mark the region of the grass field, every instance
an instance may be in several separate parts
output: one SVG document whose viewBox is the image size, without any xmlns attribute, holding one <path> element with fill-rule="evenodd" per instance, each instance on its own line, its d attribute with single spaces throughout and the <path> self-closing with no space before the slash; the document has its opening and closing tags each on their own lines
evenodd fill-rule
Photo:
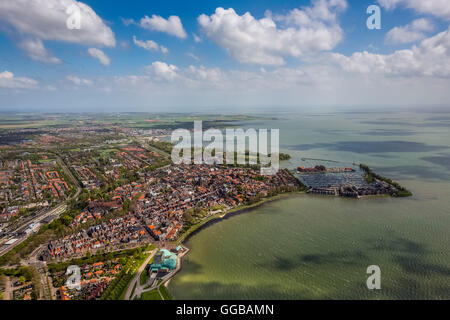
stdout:
<svg viewBox="0 0 450 320">
<path fill-rule="evenodd" d="M 169 292 L 166 286 L 165 285 L 161 285 L 159 288 L 160 291 L 162 296 L 163 296 L 164 300 L 172 300 L 172 297 Z"/>
<path fill-rule="evenodd" d="M 30 128 L 43 128 L 52 126 L 91 125 L 100 125 L 126 127 L 130 127 L 138 129 L 172 127 L 183 127 L 187 125 L 192 125 L 194 121 L 200 120 L 217 127 L 236 121 L 245 121 L 258 120 L 262 118 L 240 115 L 205 115 L 183 114 L 157 114 L 145 113 L 93 114 L 86 115 L 80 114 L 46 114 L 42 115 L 32 114 L 18 114 L 2 113 L 0 121 L 0 129 L 8 130 Z"/>
<path fill-rule="evenodd" d="M 142 293 L 141 299 L 139 300 L 163 300 L 160 294 L 157 289 L 155 289 L 150 291 Z"/>
<path fill-rule="evenodd" d="M 146 284 L 148 280 L 148 274 L 147 270 L 145 270 L 141 273 L 140 278 L 140 285 L 142 286 Z"/>
</svg>

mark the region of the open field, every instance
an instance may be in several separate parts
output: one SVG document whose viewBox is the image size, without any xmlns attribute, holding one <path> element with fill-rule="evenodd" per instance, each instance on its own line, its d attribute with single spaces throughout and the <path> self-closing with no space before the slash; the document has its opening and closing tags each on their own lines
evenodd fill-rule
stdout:
<svg viewBox="0 0 450 320">
<path fill-rule="evenodd" d="M 261 118 L 242 115 L 199 115 L 173 114 L 128 113 L 112 114 L 48 114 L 44 115 L 3 113 L 0 122 L 0 130 L 9 130 L 29 128 L 37 129 L 42 128 L 65 126 L 100 125 L 113 127 L 118 126 L 124 126 L 139 129 L 192 127 L 194 121 L 200 120 L 203 121 L 205 126 L 210 127 L 219 127 L 230 126 L 232 122 L 257 120 Z"/>
</svg>

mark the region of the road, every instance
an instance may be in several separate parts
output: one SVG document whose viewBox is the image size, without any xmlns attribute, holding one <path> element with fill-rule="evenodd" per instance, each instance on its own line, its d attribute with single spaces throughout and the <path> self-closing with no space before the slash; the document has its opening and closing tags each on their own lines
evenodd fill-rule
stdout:
<svg viewBox="0 0 450 320">
<path fill-rule="evenodd" d="M 154 249 L 149 256 L 139 268 L 135 276 L 131 282 L 129 286 L 125 295 L 124 300 L 130 300 L 131 296 L 131 294 L 136 283 L 136 288 L 135 290 L 141 289 L 140 282 L 140 277 L 142 272 L 148 264 L 158 250 L 159 249 Z"/>
<path fill-rule="evenodd" d="M 71 178 L 73 183 L 77 186 L 77 192 L 81 192 L 82 185 L 81 184 L 72 173 L 65 163 L 58 154 L 54 153 L 53 153 L 57 158 L 57 160 L 63 169 L 70 178 Z M 77 195 L 73 198 L 75 198 L 79 195 Z"/>
</svg>

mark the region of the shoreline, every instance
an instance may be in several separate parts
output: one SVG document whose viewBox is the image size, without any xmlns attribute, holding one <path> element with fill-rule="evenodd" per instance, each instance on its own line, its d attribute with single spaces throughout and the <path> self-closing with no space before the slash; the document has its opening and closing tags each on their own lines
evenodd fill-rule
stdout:
<svg viewBox="0 0 450 320">
<path fill-rule="evenodd" d="M 191 249 L 185 245 L 185 242 L 189 240 L 193 236 L 194 236 L 199 232 L 209 227 L 226 219 L 232 218 L 233 216 L 245 213 L 252 210 L 271 202 L 280 200 L 296 195 L 306 195 L 306 192 L 302 191 L 292 191 L 265 198 L 253 204 L 249 205 L 243 205 L 229 210 L 224 213 L 219 213 L 210 217 L 199 223 L 193 226 L 184 233 L 178 240 L 172 243 L 177 245 L 181 245 L 187 250 L 179 259 L 179 266 L 177 272 L 171 277 L 163 283 L 170 292 L 169 285 L 172 279 L 182 270 L 184 257 L 185 258 L 191 250 Z M 173 293 L 170 293 L 173 300 L 176 300 L 176 297 L 174 297 Z"/>
<path fill-rule="evenodd" d="M 254 204 L 246 205 L 242 205 L 229 210 L 225 212 L 218 213 L 214 215 L 207 218 L 199 223 L 192 226 L 175 241 L 172 243 L 179 245 L 184 245 L 187 240 L 198 232 L 212 225 L 221 221 L 232 217 L 236 215 L 241 214 L 248 210 L 254 209 L 263 205 L 270 202 L 280 200 L 283 198 L 291 196 L 298 194 L 307 194 L 303 191 L 293 191 L 291 192 L 281 193 L 274 196 L 269 197 L 262 199 Z"/>
<path fill-rule="evenodd" d="M 271 202 L 280 200 L 291 197 L 295 195 L 308 195 L 307 191 L 294 191 L 277 194 L 277 195 L 265 198 L 251 205 L 242 205 L 224 212 L 218 213 L 208 218 L 189 228 L 180 238 L 173 242 L 173 244 L 182 245 L 187 251 L 179 260 L 179 268 L 175 274 L 167 281 L 163 284 L 168 288 L 171 280 L 182 270 L 183 258 L 185 258 L 191 250 L 185 243 L 192 237 L 201 231 L 209 227 L 226 219 L 232 218 L 233 216 L 249 212 L 266 204 Z M 389 195 L 368 195 L 357 199 L 389 198 L 393 197 Z M 172 299 L 176 300 L 176 299 L 171 292 Z"/>
</svg>

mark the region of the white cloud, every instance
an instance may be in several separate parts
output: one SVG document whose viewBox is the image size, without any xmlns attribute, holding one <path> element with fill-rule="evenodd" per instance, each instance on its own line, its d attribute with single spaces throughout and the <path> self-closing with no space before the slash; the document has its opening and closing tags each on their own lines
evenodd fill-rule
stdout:
<svg viewBox="0 0 450 320">
<path fill-rule="evenodd" d="M 346 10 L 348 6 L 346 0 L 312 0 L 311 2 L 312 6 L 308 7 L 303 7 L 302 10 L 297 9 L 293 9 L 286 17 L 280 16 L 276 16 L 275 19 L 277 20 L 286 18 L 291 20 L 300 26 L 304 26 L 306 27 L 310 26 L 315 25 L 319 27 L 323 25 L 319 22 L 336 22 L 337 14 L 342 12 Z"/>
<path fill-rule="evenodd" d="M 378 0 L 381 6 L 388 10 L 392 10 L 401 5 L 414 10 L 419 13 L 425 14 L 429 14 L 445 19 L 450 19 L 450 6 L 448 0 Z"/>
<path fill-rule="evenodd" d="M 15 77 L 13 73 L 9 71 L 2 71 L 4 72 L 0 72 L 0 88 L 19 89 L 27 89 L 34 88 L 36 87 L 38 83 L 34 79 L 23 77 Z"/>
<path fill-rule="evenodd" d="M 421 18 L 413 21 L 412 23 L 405 26 L 397 27 L 394 28 L 389 31 L 386 36 L 386 42 L 392 44 L 403 44 L 415 42 L 423 39 L 426 37 L 425 32 L 433 31 L 434 26 L 431 20 L 425 18 Z"/>
<path fill-rule="evenodd" d="M 286 62 L 283 57 L 288 56 L 300 58 L 319 52 L 332 50 L 342 39 L 342 30 L 337 22 L 336 15 L 346 9 L 347 5 L 346 0 L 312 0 L 312 6 L 292 10 L 286 15 L 279 15 L 272 18 L 271 13 L 267 12 L 265 17 L 261 19 L 256 19 L 248 12 L 240 16 L 232 9 L 217 8 L 214 14 L 210 16 L 203 14 L 197 18 L 203 32 L 217 44 L 225 49 L 234 57 L 241 62 L 268 65 L 282 65 Z M 276 22 L 280 23 L 278 27 Z"/>
<path fill-rule="evenodd" d="M 85 4 L 74 0 L 17 0 L 13 1 L 0 1 L 0 24 L 5 28 L 11 27 L 21 35 L 28 35 L 38 39 L 60 41 L 89 45 L 104 46 L 115 46 L 115 37 L 112 31 L 92 9 L 92 8 Z M 75 4 L 80 9 L 81 17 L 81 29 L 76 29 L 72 30 L 67 28 L 66 22 L 69 16 L 66 12 L 66 9 Z"/>
<path fill-rule="evenodd" d="M 106 66 L 110 65 L 110 59 L 102 50 L 95 48 L 89 48 L 88 50 L 88 54 L 94 58 L 98 59 L 100 63 Z"/>
<path fill-rule="evenodd" d="M 58 89 L 54 86 L 50 85 L 46 85 L 44 88 L 46 90 L 51 91 L 55 91 Z"/>
<path fill-rule="evenodd" d="M 198 56 L 191 52 L 188 52 L 187 55 L 188 56 L 197 61 L 201 60 L 200 59 Z"/>
<path fill-rule="evenodd" d="M 163 62 L 156 61 L 150 66 L 146 67 L 147 75 L 136 75 L 116 77 L 115 82 L 120 86 L 121 90 L 130 90 L 145 91 L 151 89 L 160 90 L 160 92 L 168 92 L 172 90 L 181 92 L 186 89 L 201 92 L 209 92 L 209 90 L 218 90 L 222 92 L 250 91 L 254 92 L 270 90 L 286 90 L 297 89 L 300 87 L 307 87 L 320 86 L 326 83 L 332 83 L 332 78 L 330 74 L 331 67 L 320 66 L 297 68 L 276 68 L 271 71 L 267 71 L 261 68 L 261 71 L 224 70 L 218 67 L 210 68 L 202 65 L 198 66 L 191 65 L 186 68 L 180 68 L 174 65 L 170 65 Z"/>
<path fill-rule="evenodd" d="M 165 47 L 156 43 L 155 41 L 151 40 L 142 41 L 137 39 L 136 36 L 133 36 L 133 41 L 135 45 L 149 51 L 160 51 L 165 54 L 169 52 L 169 50 Z"/>
<path fill-rule="evenodd" d="M 163 62 L 158 61 L 154 61 L 151 66 L 147 66 L 146 69 L 148 73 L 156 78 L 156 79 L 161 80 L 167 80 L 171 81 L 179 77 L 178 73 L 178 69 L 179 68 L 174 65 L 169 65 Z"/>
<path fill-rule="evenodd" d="M 80 78 L 76 76 L 72 75 L 68 75 L 67 77 L 66 75 L 66 79 L 71 82 L 78 86 L 85 85 L 89 86 L 93 85 L 93 81 L 92 80 Z"/>
<path fill-rule="evenodd" d="M 164 19 L 162 16 L 152 15 L 152 17 L 144 16 L 140 21 L 140 26 L 143 28 L 156 31 L 168 33 L 169 34 L 183 39 L 187 37 L 187 35 L 182 25 L 180 18 L 177 16 L 170 16 L 168 19 Z"/>
<path fill-rule="evenodd" d="M 130 42 L 126 40 L 121 40 L 119 43 L 119 47 L 122 49 L 127 50 L 130 48 Z"/>
<path fill-rule="evenodd" d="M 198 43 L 202 42 L 202 39 L 196 34 L 194 33 L 192 34 L 195 42 Z"/>
<path fill-rule="evenodd" d="M 160 44 L 160 49 L 163 54 L 167 54 L 169 51 L 167 48 L 161 45 Z"/>
<path fill-rule="evenodd" d="M 404 0 L 378 0 L 378 3 L 384 8 L 388 10 L 392 10 L 396 8 L 400 3 L 404 2 Z"/>
<path fill-rule="evenodd" d="M 132 86 L 134 87 L 139 85 L 140 84 L 144 84 L 150 82 L 150 77 L 146 76 L 136 75 L 127 75 L 125 76 L 115 76 L 114 78 L 114 82 L 119 86 L 120 90 L 126 90 L 128 86 Z"/>
<path fill-rule="evenodd" d="M 133 20 L 135 19 L 121 18 L 122 23 L 126 26 L 128 26 L 136 24 L 137 23 Z"/>
<path fill-rule="evenodd" d="M 348 57 L 341 54 L 332 53 L 332 57 L 345 71 L 372 74 L 382 74 L 392 76 L 413 76 L 442 77 L 446 78 L 450 77 L 450 26 L 447 30 L 422 41 L 419 46 L 414 46 L 410 49 L 404 50 L 400 50 L 388 55 L 376 54 L 370 53 L 366 51 L 362 52 L 355 52 L 352 56 Z"/>
<path fill-rule="evenodd" d="M 299 67 L 279 67 L 255 70 L 245 70 L 241 69 L 231 70 L 194 65 L 184 68 L 158 61 L 146 68 L 146 73 L 133 75 L 117 76 L 112 79 L 96 79 L 95 85 L 87 89 L 79 89 L 77 93 L 82 94 L 86 91 L 96 90 L 99 94 L 103 94 L 103 87 L 110 87 L 111 104 L 119 108 L 121 104 L 126 103 L 145 108 L 159 106 L 165 108 L 176 106 L 182 107 L 195 105 L 222 106 L 224 100 L 231 106 L 256 105 L 288 105 L 293 106 L 338 105 L 367 105 L 376 101 L 377 104 L 440 103 L 448 101 L 450 94 L 448 90 L 448 78 L 440 77 L 419 77 L 421 73 L 402 73 L 386 72 L 374 62 L 361 61 L 362 65 L 368 67 L 360 72 L 347 73 L 338 65 L 329 63 L 331 54 L 325 52 Z M 380 65 L 394 63 L 398 64 L 408 60 L 398 55 L 396 62 L 393 58 L 380 58 Z M 432 42 L 437 40 L 430 38 Z M 403 71 L 397 66 L 397 70 Z"/>
<path fill-rule="evenodd" d="M 190 78 L 190 79 L 202 81 L 208 83 L 214 83 L 219 84 L 224 81 L 226 80 L 227 76 L 220 68 L 207 68 L 203 66 L 197 67 L 192 65 L 190 66 L 189 66 L 186 72 L 186 76 Z"/>
<path fill-rule="evenodd" d="M 39 61 L 50 64 L 57 64 L 61 63 L 61 60 L 51 55 L 45 47 L 40 39 L 29 39 L 22 41 L 18 46 L 23 50 L 24 50 L 28 57 L 34 60 Z"/>
</svg>

